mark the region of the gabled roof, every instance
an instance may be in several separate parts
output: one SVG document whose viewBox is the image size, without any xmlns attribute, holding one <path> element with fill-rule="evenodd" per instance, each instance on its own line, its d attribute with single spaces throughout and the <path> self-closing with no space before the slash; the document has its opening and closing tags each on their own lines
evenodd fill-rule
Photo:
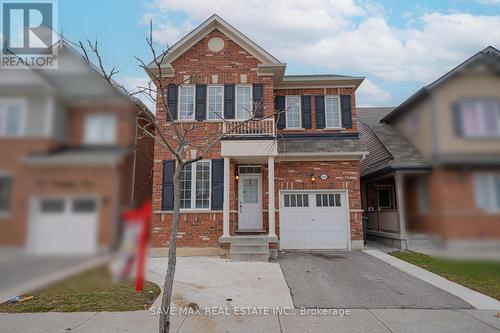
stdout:
<svg viewBox="0 0 500 333">
<path fill-rule="evenodd" d="M 214 14 L 180 40 L 170 47 L 167 54 L 163 59 L 164 63 L 168 65 L 184 53 L 208 34 L 215 29 L 218 30 L 231 39 L 252 55 L 265 64 L 272 64 L 281 65 L 281 62 L 246 36 L 216 14 Z M 153 69 L 154 62 L 153 61 L 147 66 Z M 156 57 L 159 62 L 163 55 Z"/>
<path fill-rule="evenodd" d="M 431 91 L 445 82 L 471 65 L 479 62 L 483 62 L 495 72 L 500 74 L 500 51 L 492 46 L 488 46 L 487 48 L 477 53 L 442 76 L 430 84 L 422 88 L 388 114 L 380 121 L 388 123 L 395 119 L 411 105 L 426 97 Z"/>
<path fill-rule="evenodd" d="M 428 169 L 432 166 L 425 161 L 418 151 L 397 128 L 388 124 L 381 123 L 380 119 L 384 117 L 391 112 L 394 108 L 357 108 L 357 118 L 359 126 L 360 137 L 367 149 L 369 153 L 365 159 L 361 161 L 360 165 L 362 177 L 381 172 L 391 171 L 401 169 Z"/>
</svg>

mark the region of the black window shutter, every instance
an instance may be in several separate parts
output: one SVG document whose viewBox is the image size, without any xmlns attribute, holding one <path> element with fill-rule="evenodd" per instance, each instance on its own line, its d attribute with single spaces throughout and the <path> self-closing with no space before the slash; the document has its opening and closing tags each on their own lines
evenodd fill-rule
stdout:
<svg viewBox="0 0 500 333">
<path fill-rule="evenodd" d="M 171 114 L 173 120 L 177 120 L 177 107 L 178 89 L 177 85 L 170 83 L 167 87 L 167 104 L 168 110 L 164 110 L 166 111 L 166 120 L 168 121 L 170 120 L 170 116 Z"/>
<path fill-rule="evenodd" d="M 227 119 L 234 119 L 235 117 L 235 85 L 233 84 L 228 84 L 224 85 L 224 118 Z"/>
<path fill-rule="evenodd" d="M 162 210 L 168 211 L 169 210 L 173 210 L 174 202 L 173 176 L 175 171 L 175 167 L 176 163 L 175 160 L 163 160 L 163 177 L 162 200 Z"/>
<path fill-rule="evenodd" d="M 463 126 L 462 115 L 459 103 L 454 103 L 452 107 L 453 115 L 453 121 L 455 134 L 458 136 L 463 136 Z"/>
<path fill-rule="evenodd" d="M 277 114 L 277 125 L 276 123 L 277 128 L 282 129 L 286 127 L 285 112 L 285 96 L 276 96 L 275 99 L 275 111 Z"/>
<path fill-rule="evenodd" d="M 315 99 L 315 103 L 316 123 L 316 127 L 317 129 L 321 129 L 325 128 L 325 109 L 324 96 L 316 96 Z"/>
<path fill-rule="evenodd" d="M 351 99 L 350 95 L 342 95 L 341 98 L 342 121 L 342 127 L 345 128 L 352 128 L 352 120 L 351 103 Z"/>
<path fill-rule="evenodd" d="M 312 127 L 311 112 L 311 96 L 301 96 L 302 112 L 302 127 L 307 129 Z"/>
<path fill-rule="evenodd" d="M 252 88 L 253 94 L 253 100 L 254 106 L 255 118 L 262 118 L 263 116 L 264 87 L 263 84 L 253 84 L 253 90 Z"/>
<path fill-rule="evenodd" d="M 196 85 L 196 104 L 195 119 L 198 120 L 203 120 L 205 119 L 206 109 L 206 85 L 204 84 L 200 84 Z"/>
<path fill-rule="evenodd" d="M 212 162 L 211 188 L 211 210 L 223 210 L 224 192 L 224 159 L 213 159 Z"/>
</svg>

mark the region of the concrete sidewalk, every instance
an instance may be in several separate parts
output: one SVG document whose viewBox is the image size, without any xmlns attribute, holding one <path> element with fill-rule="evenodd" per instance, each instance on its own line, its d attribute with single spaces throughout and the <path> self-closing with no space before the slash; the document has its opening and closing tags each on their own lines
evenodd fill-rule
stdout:
<svg viewBox="0 0 500 333">
<path fill-rule="evenodd" d="M 406 309 L 352 309 L 350 315 L 342 317 L 329 315 L 323 316 L 302 316 L 298 309 L 287 315 L 261 316 L 211 316 L 203 315 L 173 316 L 171 332 L 187 333 L 200 332 L 277 332 L 332 332 L 333 327 L 338 332 L 462 332 L 500 332 L 500 319 L 495 317 L 496 311 L 488 310 L 428 310 Z M 21 332 L 26 333 L 55 332 L 96 333 L 131 332 L 144 333 L 158 331 L 158 316 L 152 314 L 148 311 L 130 312 L 70 313 L 19 314 L 0 314 L 0 332 L 11 333 Z"/>
</svg>

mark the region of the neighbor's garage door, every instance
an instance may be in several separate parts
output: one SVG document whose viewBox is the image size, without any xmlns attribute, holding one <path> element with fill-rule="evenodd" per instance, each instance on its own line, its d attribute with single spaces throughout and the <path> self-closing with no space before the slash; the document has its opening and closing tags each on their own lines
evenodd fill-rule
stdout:
<svg viewBox="0 0 500 333">
<path fill-rule="evenodd" d="M 280 249 L 347 249 L 348 229 L 348 217 L 346 193 L 338 191 L 282 191 L 280 194 L 280 215 L 279 219 L 280 241 Z"/>
<path fill-rule="evenodd" d="M 30 224 L 30 235 L 31 239 L 30 252 L 35 254 L 56 255 L 81 255 L 92 254 L 97 251 L 97 230 L 98 218 L 97 201 L 93 198 L 76 198 L 53 197 L 49 198 L 40 198 L 33 201 L 33 209 Z"/>
</svg>

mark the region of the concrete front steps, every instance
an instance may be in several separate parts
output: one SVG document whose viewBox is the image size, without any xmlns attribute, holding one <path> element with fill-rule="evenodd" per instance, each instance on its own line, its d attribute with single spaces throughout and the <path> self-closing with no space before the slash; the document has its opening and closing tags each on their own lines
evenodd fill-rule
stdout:
<svg viewBox="0 0 500 333">
<path fill-rule="evenodd" d="M 256 261 L 267 262 L 270 256 L 268 238 L 267 236 L 253 235 L 240 235 L 231 238 L 231 241 L 229 254 L 231 261 Z"/>
</svg>

